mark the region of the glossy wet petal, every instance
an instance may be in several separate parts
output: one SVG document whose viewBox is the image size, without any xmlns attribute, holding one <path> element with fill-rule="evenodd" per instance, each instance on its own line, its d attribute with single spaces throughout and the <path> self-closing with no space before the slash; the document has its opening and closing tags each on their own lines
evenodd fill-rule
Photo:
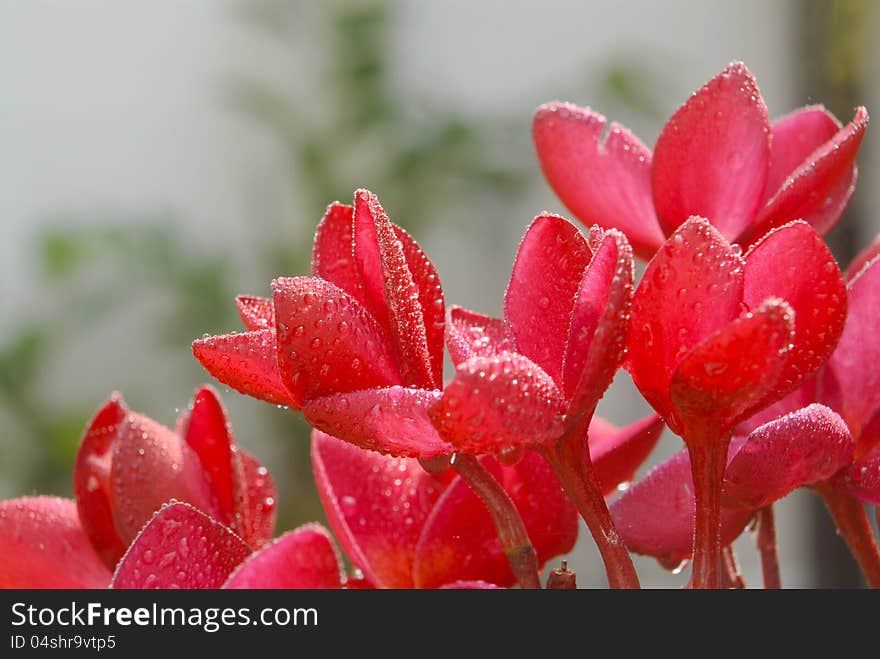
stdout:
<svg viewBox="0 0 880 659">
<path fill-rule="evenodd" d="M 664 422 L 658 415 L 652 415 L 621 428 L 617 428 L 598 417 L 593 417 L 590 424 L 589 445 L 591 460 L 595 476 L 601 487 L 603 494 L 607 496 L 620 486 L 629 483 L 638 469 L 646 460 L 656 445 L 664 429 Z"/>
<path fill-rule="evenodd" d="M 255 458 L 242 449 L 238 449 L 239 468 L 234 471 L 233 491 L 236 503 L 236 516 L 233 522 L 233 530 L 248 544 L 254 548 L 260 548 L 273 538 L 276 520 L 278 495 L 274 481 L 267 469 Z"/>
<path fill-rule="evenodd" d="M 354 206 L 336 202 L 328 206 L 324 216 L 316 228 L 311 261 L 312 275 L 332 283 L 362 303 L 367 303 L 361 278 L 356 265 L 354 254 Z"/>
<path fill-rule="evenodd" d="M 236 301 L 237 307 L 242 320 L 248 330 L 251 331 L 267 329 L 274 329 L 275 325 L 273 301 L 269 298 L 265 298 L 253 296 L 237 296 Z"/>
<path fill-rule="evenodd" d="M 515 351 L 513 339 L 505 322 L 501 319 L 491 317 L 456 306 L 452 306 L 448 309 L 446 327 L 446 342 L 453 364 L 457 365 L 474 357 L 490 357 L 504 351 Z"/>
<path fill-rule="evenodd" d="M 541 106 L 535 114 L 532 132 L 540 164 L 550 185 L 570 211 L 587 226 L 597 224 L 605 228 L 617 228 L 627 235 L 638 254 L 647 259 L 661 246 L 665 238 L 655 215 L 651 187 L 651 152 L 634 134 L 618 124 L 612 123 L 605 137 L 607 118 L 591 110 L 566 103 L 555 102 Z"/>
<path fill-rule="evenodd" d="M 104 588 L 109 584 L 111 573 L 93 549 L 89 539 L 81 527 L 76 504 L 71 500 L 54 497 L 28 497 L 0 502 L 0 589 L 12 589 Z"/>
</svg>

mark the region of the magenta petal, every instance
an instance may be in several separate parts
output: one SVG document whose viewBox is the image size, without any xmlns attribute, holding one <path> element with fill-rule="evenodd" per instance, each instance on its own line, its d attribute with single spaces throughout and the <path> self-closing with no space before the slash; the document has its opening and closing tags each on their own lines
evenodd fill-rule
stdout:
<svg viewBox="0 0 880 659">
<path fill-rule="evenodd" d="M 306 524 L 286 533 L 262 549 L 251 554 L 237 567 L 222 587 L 228 589 L 338 589 L 342 587 L 342 567 L 338 553 L 327 530 L 318 524 Z"/>
<path fill-rule="evenodd" d="M 693 215 L 708 217 L 727 239 L 733 241 L 750 223 L 759 207 L 765 186 L 770 159 L 770 124 L 766 108 L 753 76 L 741 62 L 734 62 L 694 94 L 665 125 L 655 146 L 652 173 L 653 197 L 661 224 L 669 233 Z"/>
<path fill-rule="evenodd" d="M 266 468 L 259 461 L 242 449 L 238 449 L 240 468 L 234 472 L 235 476 L 233 490 L 236 502 L 237 514 L 233 528 L 248 545 L 259 549 L 273 538 L 277 512 L 277 491 L 274 481 Z"/>
<path fill-rule="evenodd" d="M 724 506 L 754 511 L 773 503 L 799 487 L 828 479 L 852 461 L 854 441 L 843 420 L 829 408 L 814 404 L 759 427 L 749 435 L 745 442 L 728 464 L 724 487 Z"/>
<path fill-rule="evenodd" d="M 595 476 L 601 487 L 603 494 L 607 496 L 621 485 L 627 484 L 633 477 L 638 468 L 644 463 L 657 443 L 664 429 L 664 422 L 658 415 L 652 415 L 621 428 L 616 428 L 603 419 L 594 416 L 590 423 L 589 436 L 589 450 Z"/>
<path fill-rule="evenodd" d="M 425 459 L 452 453 L 454 448 L 440 437 L 429 419 L 427 411 L 439 398 L 441 392 L 395 386 L 386 388 L 365 390 L 323 397 L 310 402 L 304 409 L 305 419 L 315 428 L 366 449 L 402 457 L 416 457 Z"/>
<path fill-rule="evenodd" d="M 130 542 L 155 512 L 172 499 L 184 501 L 215 517 L 221 517 L 219 504 L 197 454 L 171 430 L 150 419 L 131 412 L 120 426 L 118 439 L 115 446 L 111 471 L 111 481 L 113 485 L 113 509 L 116 528 L 125 542 Z"/>
<path fill-rule="evenodd" d="M 833 138 L 841 127 L 840 122 L 822 106 L 806 106 L 772 122 L 771 158 L 764 196 L 764 203 L 776 193 L 790 175 L 817 149 Z"/>
<path fill-rule="evenodd" d="M 269 298 L 265 298 L 252 296 L 238 296 L 236 299 L 238 310 L 244 324 L 249 331 L 268 329 L 274 329 L 275 325 L 273 301 Z"/>
<path fill-rule="evenodd" d="M 0 589 L 56 589 L 105 588 L 110 581 L 111 573 L 94 550 L 79 521 L 76 504 L 71 500 L 52 497 L 28 497 L 0 502 Z"/>
<path fill-rule="evenodd" d="M 274 330 L 265 329 L 254 331 L 207 337 L 193 342 L 192 349 L 196 358 L 209 373 L 222 383 L 241 393 L 275 404 L 299 408 L 301 392 L 294 392 L 286 388 L 279 373 L 276 355 L 276 339 Z"/>
<path fill-rule="evenodd" d="M 880 290 L 880 259 L 876 259 L 863 269 L 848 285 L 848 311 L 843 332 L 837 347 L 831 356 L 823 372 L 834 379 L 840 400 L 833 405 L 843 416 L 854 436 L 859 437 L 865 425 L 880 406 L 880 339 L 878 335 Z"/>
<path fill-rule="evenodd" d="M 866 267 L 880 255 L 880 235 L 877 235 L 871 243 L 854 257 L 845 272 L 845 278 L 848 284 Z"/>
<path fill-rule="evenodd" d="M 681 451 L 668 460 L 656 466 L 612 503 L 610 507 L 612 518 L 627 547 L 635 553 L 653 556 L 658 559 L 666 566 L 674 566 L 691 556 L 693 546 L 695 508 L 690 460 L 687 451 Z M 721 544 L 729 544 L 739 536 L 754 514 L 750 511 L 722 508 Z"/>
<path fill-rule="evenodd" d="M 512 337 L 504 320 L 487 316 L 457 306 L 453 306 L 448 309 L 446 327 L 446 341 L 453 364 L 457 365 L 474 357 L 490 357 L 504 351 L 515 351 Z"/>
<path fill-rule="evenodd" d="M 435 588 L 456 580 L 481 580 L 504 586 L 511 586 L 515 581 L 500 543 L 492 520 L 485 506 L 465 481 L 459 477 L 454 480 L 440 497 L 425 525 L 416 549 L 414 569 L 415 586 L 419 588 Z M 534 451 L 527 451 L 523 459 L 514 466 L 502 467 L 493 459 L 486 457 L 482 462 L 509 494 L 523 520 L 541 565 L 558 555 L 571 551 L 577 538 L 578 520 L 575 509 L 562 492 L 547 462 Z"/>
<path fill-rule="evenodd" d="M 786 301 L 794 311 L 795 336 L 787 356 L 779 387 L 769 394 L 764 404 L 774 401 L 791 391 L 813 376 L 833 351 L 843 330 L 847 312 L 847 296 L 845 284 L 836 262 L 828 247 L 814 229 L 804 222 L 793 222 L 770 232 L 751 248 L 746 257 L 744 302 L 753 310 L 769 298 L 776 297 Z"/>
<path fill-rule="evenodd" d="M 374 452 L 363 450 L 321 432 L 315 430 L 312 434 L 312 461 L 317 488 L 330 524 L 347 554 L 373 584 L 380 587 L 411 588 L 413 557 L 420 532 L 444 485 L 424 470 L 415 459 L 385 457 Z"/>
<path fill-rule="evenodd" d="M 851 466 L 843 473 L 841 478 L 836 483 L 848 493 L 862 501 L 880 507 L 880 442 L 873 449 L 853 462 Z"/>
<path fill-rule="evenodd" d="M 113 517 L 111 480 L 110 475 L 114 448 L 120 426 L 128 411 L 120 394 L 114 393 L 97 412 L 84 433 L 75 461 L 73 477 L 73 487 L 79 517 L 83 530 L 90 539 L 95 550 L 107 566 L 113 568 L 124 552 L 126 545 L 117 531 Z"/>
<path fill-rule="evenodd" d="M 868 114 L 864 107 L 859 107 L 852 121 L 837 132 L 835 136 L 810 154 L 773 195 L 757 215 L 754 226 L 754 235 L 759 236 L 770 229 L 796 219 L 804 219 L 821 234 L 827 233 L 836 223 L 844 211 L 855 188 L 857 173 L 855 161 L 868 125 Z"/>
<path fill-rule="evenodd" d="M 538 216 L 530 225 L 520 245 L 504 301 L 505 317 L 517 342 L 518 352 L 529 358 L 545 371 L 561 386 L 563 366 L 574 300 L 581 283 L 584 271 L 590 261 L 591 253 L 586 240 L 575 226 L 563 218 L 549 214 Z"/>
<path fill-rule="evenodd" d="M 533 137 L 541 166 L 550 185 L 573 214 L 587 226 L 597 224 L 605 228 L 617 228 L 626 234 L 638 254 L 647 259 L 663 244 L 664 237 L 655 214 L 651 189 L 651 152 L 634 134 L 613 122 L 605 138 L 606 118 L 590 109 L 559 102 L 543 105 L 537 110 L 533 122 Z"/>
<path fill-rule="evenodd" d="M 316 228 L 312 254 L 312 275 L 330 282 L 365 305 L 366 299 L 360 275 L 357 268 L 354 256 L 354 207 L 336 202 L 328 206 L 324 216 Z"/>
<path fill-rule="evenodd" d="M 162 507 L 142 529 L 117 567 L 112 584 L 114 589 L 219 589 L 232 572 L 251 552 L 250 548 L 227 528 L 185 503 L 175 503 Z"/>
<path fill-rule="evenodd" d="M 677 230 L 650 262 L 634 295 L 629 343 L 628 369 L 641 393 L 664 418 L 668 418 L 673 410 L 668 390 L 670 379 L 682 360 L 695 346 L 727 325 L 740 315 L 743 287 L 743 259 L 706 219 L 691 218 Z"/>
<path fill-rule="evenodd" d="M 548 375 L 530 360 L 516 353 L 500 353 L 493 357 L 472 359 L 459 365 L 452 381 L 447 386 L 439 402 L 431 408 L 429 414 L 441 437 L 460 450 L 473 454 L 494 453 L 520 445 L 535 446 L 560 436 L 563 430 L 563 415 L 567 402 Z"/>
<path fill-rule="evenodd" d="M 304 402 L 330 394 L 379 386 L 398 384 L 400 380 L 386 335 L 375 319 L 355 298 L 329 282 L 315 277 L 278 278 L 272 283 L 276 314 L 276 329 L 278 349 L 278 364 L 282 379 L 290 390 L 300 392 Z"/>
</svg>

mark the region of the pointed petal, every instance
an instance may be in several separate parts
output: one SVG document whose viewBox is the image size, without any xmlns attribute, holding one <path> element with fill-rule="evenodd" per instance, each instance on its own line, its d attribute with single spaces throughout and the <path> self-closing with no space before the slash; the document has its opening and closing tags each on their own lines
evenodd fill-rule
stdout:
<svg viewBox="0 0 880 659">
<path fill-rule="evenodd" d="M 222 587 L 228 589 L 338 589 L 342 587 L 342 568 L 337 551 L 327 530 L 318 524 L 306 524 L 286 533 L 264 548 L 251 554 L 237 567 Z"/>
<path fill-rule="evenodd" d="M 694 348 L 681 362 L 670 383 L 670 394 L 678 415 L 685 424 L 694 420 L 702 424 L 708 420 L 722 429 L 728 429 L 759 409 L 770 393 L 777 390 L 786 364 L 786 353 L 794 335 L 794 315 L 791 308 L 786 302 L 771 298 L 764 302 L 756 311 L 745 314 Z"/>
<path fill-rule="evenodd" d="M 98 410 L 84 433 L 76 458 L 73 476 L 73 487 L 78 513 L 83 529 L 97 553 L 108 567 L 112 568 L 123 554 L 126 546 L 116 528 L 113 516 L 110 475 L 114 448 L 120 426 L 128 411 L 120 394 L 114 393 L 102 407 Z"/>
<path fill-rule="evenodd" d="M 615 428 L 600 418 L 594 417 L 590 424 L 589 447 L 594 473 L 604 495 L 607 496 L 620 486 L 629 483 L 638 469 L 648 457 L 656 445 L 664 429 L 664 422 L 658 415 L 652 415 L 619 429 Z"/>
<path fill-rule="evenodd" d="M 859 107 L 852 121 L 844 127 L 831 139 L 811 153 L 790 175 L 759 212 L 754 224 L 753 237 L 758 237 L 772 228 L 797 219 L 804 219 L 821 234 L 827 233 L 836 223 L 844 211 L 854 190 L 857 176 L 856 160 L 868 123 L 868 114 L 864 107 Z"/>
<path fill-rule="evenodd" d="M 416 588 L 435 588 L 456 580 L 486 581 L 503 586 L 511 586 L 515 580 L 499 542 L 493 522 L 485 506 L 462 478 L 456 478 L 441 496 L 426 523 L 416 549 L 414 576 Z M 520 462 L 510 467 L 502 467 L 492 458 L 484 458 L 483 463 L 509 494 L 523 519 L 541 565 L 558 555 L 571 551 L 577 538 L 578 520 L 576 511 L 563 494 L 548 464 L 536 452 L 528 451 Z"/>
<path fill-rule="evenodd" d="M 316 228 L 312 254 L 312 275 L 330 282 L 365 305 L 366 299 L 361 279 L 354 257 L 354 206 L 334 202 L 328 206 L 324 216 Z"/>
<path fill-rule="evenodd" d="M 674 372 L 686 354 L 702 341 L 724 327 L 739 315 L 743 288 L 743 261 L 726 240 L 703 218 L 692 218 L 679 228 L 650 262 L 634 295 L 629 342 L 628 369 L 641 393 L 661 416 L 668 419 L 672 410 L 668 387 Z"/>
<path fill-rule="evenodd" d="M 533 361 L 550 375 L 555 382 L 562 384 L 562 371 L 574 300 L 591 256 L 589 246 L 578 229 L 562 217 L 545 214 L 537 217 L 529 227 L 520 245 L 504 301 L 505 317 L 515 338 L 519 352 Z"/>
<path fill-rule="evenodd" d="M 253 296 L 237 296 L 236 299 L 237 308 L 244 324 L 249 331 L 268 329 L 274 329 L 275 325 L 274 310 L 273 302 L 270 298 L 266 298 Z"/>
<path fill-rule="evenodd" d="M 315 278 L 278 278 L 272 282 L 276 312 L 278 363 L 282 379 L 290 389 L 302 392 L 302 400 L 306 402 L 325 395 L 399 383 L 399 378 L 386 336 L 370 313 L 355 299 L 331 283 Z"/>
<path fill-rule="evenodd" d="M 505 351 L 514 351 L 513 339 L 505 322 L 501 319 L 490 317 L 457 306 L 453 306 L 448 309 L 446 327 L 446 341 L 453 364 L 457 365 L 474 357 L 490 357 Z"/>
<path fill-rule="evenodd" d="M 209 373 L 222 383 L 241 393 L 278 405 L 285 405 L 299 409 L 301 392 L 287 389 L 281 379 L 276 358 L 276 341 L 274 331 L 266 329 L 248 332 L 214 336 L 194 341 L 192 346 L 195 357 Z"/>
<path fill-rule="evenodd" d="M 691 556 L 693 546 L 695 505 L 689 455 L 685 449 L 655 467 L 610 505 L 612 518 L 625 543 L 630 550 L 636 553 L 655 557 L 665 566 L 674 566 Z M 728 545 L 739 536 L 754 514 L 750 511 L 722 508 L 721 519 L 721 533 L 722 545 Z"/>
<path fill-rule="evenodd" d="M 623 362 L 630 325 L 633 293 L 634 265 L 631 248 L 624 235 L 614 230 L 606 232 L 598 230 L 591 232 L 591 241 L 598 241 L 594 246 L 594 256 L 582 279 L 573 310 L 564 369 L 566 394 L 570 401 L 569 409 L 571 413 L 578 411 L 591 414 L 596 404 L 610 385 L 616 372 Z"/>
<path fill-rule="evenodd" d="M 776 193 L 790 175 L 817 149 L 833 138 L 841 127 L 840 122 L 820 104 L 801 108 L 773 122 L 771 130 L 771 153 L 770 166 L 763 199 L 764 204 Z"/>
<path fill-rule="evenodd" d="M 236 511 L 233 492 L 233 454 L 238 450 L 235 446 L 225 409 L 216 391 L 210 385 L 203 385 L 195 394 L 189 409 L 184 412 L 179 419 L 177 431 L 198 457 L 223 513 L 219 521 L 231 526 Z"/>
<path fill-rule="evenodd" d="M 870 245 L 857 254 L 845 271 L 845 279 L 849 285 L 855 277 L 860 274 L 862 270 L 877 258 L 880 254 L 880 235 L 877 235 Z"/>
<path fill-rule="evenodd" d="M 843 416 L 854 436 L 858 437 L 869 420 L 880 406 L 880 338 L 877 333 L 880 316 L 877 305 L 880 298 L 880 259 L 875 259 L 870 265 L 862 269 L 860 274 L 851 281 L 848 288 L 848 312 L 839 344 L 831 356 L 822 374 L 833 377 L 839 394 L 833 405 Z"/>
<path fill-rule="evenodd" d="M 765 186 L 770 159 L 770 124 L 767 110 L 755 80 L 743 63 L 734 62 L 694 94 L 673 116 L 664 127 L 655 146 L 652 173 L 653 197 L 661 224 L 669 233 L 692 215 L 707 217 L 727 239 L 733 241 L 752 221 L 759 207 Z"/>
<path fill-rule="evenodd" d="M 310 402 L 304 409 L 305 419 L 315 428 L 366 449 L 396 456 L 427 459 L 452 453 L 455 449 L 440 437 L 428 417 L 428 409 L 440 398 L 440 392 L 394 386 L 380 389 L 371 389 L 323 397 Z"/>
<path fill-rule="evenodd" d="M 235 471 L 234 492 L 238 514 L 232 529 L 252 548 L 260 548 L 270 541 L 274 536 L 277 512 L 277 491 L 274 481 L 266 467 L 243 449 L 237 451 L 241 469 Z"/>
<path fill-rule="evenodd" d="M 567 103 L 554 102 L 539 107 L 533 121 L 533 137 L 541 167 L 552 188 L 571 212 L 587 226 L 597 224 L 605 228 L 616 228 L 625 233 L 640 256 L 647 259 L 663 244 L 664 236 L 656 217 L 651 190 L 651 152 L 638 138 L 625 128 L 615 123 L 611 124 L 607 137 L 603 139 L 607 119 L 599 113 Z"/>
<path fill-rule="evenodd" d="M 729 462 L 725 477 L 723 502 L 725 506 L 753 511 L 771 504 L 799 487 L 828 479 L 853 460 L 854 441 L 843 420 L 829 408 L 814 404 L 761 426 L 750 434 L 742 446 Z"/>
<path fill-rule="evenodd" d="M 537 445 L 560 436 L 563 430 L 562 416 L 567 403 L 550 377 L 530 360 L 516 353 L 501 353 L 494 357 L 472 359 L 458 366 L 454 378 L 447 386 L 439 402 L 431 408 L 429 414 L 440 435 L 459 450 L 474 454 L 495 453 L 520 445 Z"/>
<path fill-rule="evenodd" d="M 404 384 L 430 388 L 440 384 L 434 382 L 428 345 L 425 313 L 420 302 L 419 289 L 407 260 L 404 247 L 384 209 L 375 195 L 362 189 L 355 192 L 355 257 L 364 285 L 368 307 L 380 322 L 389 329 L 397 356 Z M 433 298 L 435 291 L 426 291 L 427 297 Z"/>
<path fill-rule="evenodd" d="M 76 504 L 71 500 L 52 497 L 28 497 L 0 502 L 0 589 L 56 589 L 105 588 L 110 581 L 111 573 L 94 550 L 80 524 Z"/>
<path fill-rule="evenodd" d="M 792 348 L 788 351 L 780 385 L 767 395 L 762 407 L 788 393 L 810 378 L 832 353 L 843 330 L 847 309 L 847 295 L 844 281 L 834 258 L 822 239 L 810 226 L 803 222 L 792 222 L 769 233 L 751 248 L 746 257 L 744 301 L 753 310 L 769 297 L 777 297 L 786 301 L 795 312 L 795 335 Z"/>
<path fill-rule="evenodd" d="M 227 528 L 185 503 L 174 503 L 161 507 L 142 529 L 120 562 L 113 577 L 112 588 L 119 589 L 215 589 L 221 587 L 231 573 L 251 552 L 250 548 Z"/>
<path fill-rule="evenodd" d="M 187 502 L 215 517 L 220 517 L 219 505 L 197 454 L 172 431 L 152 420 L 135 413 L 130 413 L 120 426 L 118 439 L 115 445 L 111 473 L 113 488 L 113 508 L 115 524 L 123 540 L 129 544 L 143 526 L 162 505 L 173 499 Z"/>
<path fill-rule="evenodd" d="M 421 467 L 417 460 L 386 457 L 374 452 L 363 450 L 318 431 L 312 434 L 312 461 L 317 488 L 331 527 L 351 560 L 373 584 L 379 587 L 411 588 L 413 559 L 416 543 L 424 523 L 444 486 Z"/>
<path fill-rule="evenodd" d="M 419 244 L 408 233 L 398 226 L 393 225 L 394 232 L 402 246 L 405 259 L 415 285 L 418 289 L 418 298 L 423 317 L 433 379 L 436 387 L 443 383 L 443 351 L 445 327 L 445 304 L 441 282 L 435 267 Z"/>
</svg>

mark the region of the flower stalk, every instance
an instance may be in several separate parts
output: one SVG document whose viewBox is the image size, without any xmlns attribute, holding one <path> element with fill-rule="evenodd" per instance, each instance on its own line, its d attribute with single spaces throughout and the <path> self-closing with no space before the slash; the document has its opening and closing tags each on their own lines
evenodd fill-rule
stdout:
<svg viewBox="0 0 880 659">
<path fill-rule="evenodd" d="M 870 588 L 880 588 L 880 550 L 874 538 L 872 529 L 862 502 L 849 496 L 827 481 L 816 484 L 815 488 L 822 496 L 840 535 L 844 540 L 858 563 Z"/>
<path fill-rule="evenodd" d="M 764 589 L 781 589 L 781 579 L 778 558 L 775 522 L 775 515 L 771 504 L 759 510 L 756 515 L 757 532 L 756 539 L 757 548 L 760 554 L 764 585 Z"/>
</svg>

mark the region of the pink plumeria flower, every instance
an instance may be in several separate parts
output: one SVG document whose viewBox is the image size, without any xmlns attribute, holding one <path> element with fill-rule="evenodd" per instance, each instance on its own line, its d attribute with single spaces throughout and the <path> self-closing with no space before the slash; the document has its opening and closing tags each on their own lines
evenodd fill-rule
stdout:
<svg viewBox="0 0 880 659">
<path fill-rule="evenodd" d="M 557 102 L 541 106 L 534 117 L 533 134 L 539 160 L 548 182 L 571 212 L 588 226 L 594 224 L 624 231 L 638 256 L 648 259 L 685 219 L 695 215 L 708 218 L 728 241 L 747 244 L 791 220 L 804 219 L 823 235 L 836 224 L 849 202 L 857 179 L 856 159 L 868 122 L 868 113 L 860 106 L 851 122 L 844 126 L 822 106 L 806 106 L 771 123 L 755 79 L 743 63 L 735 61 L 688 99 L 665 125 L 652 152 L 627 129 L 613 122 L 605 138 L 606 118 L 590 109 Z"/>
</svg>

